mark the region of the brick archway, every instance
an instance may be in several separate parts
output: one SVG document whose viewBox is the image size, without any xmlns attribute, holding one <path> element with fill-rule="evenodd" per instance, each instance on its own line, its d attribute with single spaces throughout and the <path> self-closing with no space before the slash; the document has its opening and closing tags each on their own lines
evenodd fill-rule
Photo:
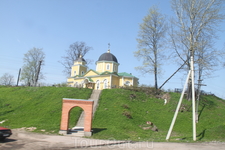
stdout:
<svg viewBox="0 0 225 150">
<path fill-rule="evenodd" d="M 59 134 L 66 134 L 68 133 L 69 115 L 70 110 L 75 107 L 80 107 L 84 110 L 85 114 L 84 130 L 85 136 L 91 136 L 92 117 L 93 111 L 93 106 L 94 102 L 93 100 L 89 100 L 73 99 L 63 98 L 62 113 L 61 120 L 61 124 Z"/>
</svg>

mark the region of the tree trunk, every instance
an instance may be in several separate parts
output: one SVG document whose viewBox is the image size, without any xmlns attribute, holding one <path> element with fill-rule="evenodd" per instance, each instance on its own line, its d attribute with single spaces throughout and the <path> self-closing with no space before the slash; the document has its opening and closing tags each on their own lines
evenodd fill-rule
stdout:
<svg viewBox="0 0 225 150">
<path fill-rule="evenodd" d="M 157 90 L 158 89 L 157 76 L 157 67 L 155 67 L 155 89 Z"/>
<path fill-rule="evenodd" d="M 187 91 L 187 99 L 189 102 L 192 98 L 192 83 L 190 82 L 191 80 L 189 78 L 189 81 Z"/>
</svg>

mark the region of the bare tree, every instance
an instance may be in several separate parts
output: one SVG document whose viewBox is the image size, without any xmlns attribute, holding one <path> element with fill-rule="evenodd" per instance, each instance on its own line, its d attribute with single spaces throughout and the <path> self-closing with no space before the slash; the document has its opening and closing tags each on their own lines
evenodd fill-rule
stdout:
<svg viewBox="0 0 225 150">
<path fill-rule="evenodd" d="M 134 52 L 134 56 L 137 57 L 138 60 L 142 60 L 143 61 L 142 66 L 137 67 L 135 68 L 144 74 L 154 74 L 155 84 L 155 88 L 158 89 L 158 76 L 161 72 L 160 67 L 164 58 L 163 47 L 165 45 L 165 41 L 166 25 L 165 16 L 160 13 L 157 7 L 156 8 L 155 6 L 150 8 L 149 13 L 143 18 L 143 22 L 144 23 L 140 24 L 140 28 L 137 40 L 138 44 L 138 48 L 139 50 Z"/>
<path fill-rule="evenodd" d="M 75 60 L 77 60 L 80 56 L 84 57 L 91 49 L 92 51 L 92 47 L 87 46 L 85 42 L 76 42 L 70 45 L 68 50 L 66 50 L 66 55 L 62 57 L 62 61 L 58 61 L 64 66 L 64 68 L 63 72 L 68 76 L 70 76 L 71 70 L 72 65 L 73 65 Z M 86 60 L 87 64 L 88 64 L 92 61 L 87 59 Z"/>
<path fill-rule="evenodd" d="M 207 59 L 210 52 L 207 50 L 213 50 L 213 46 L 212 42 L 216 37 L 216 31 L 218 31 L 218 25 L 224 20 L 224 16 L 221 12 L 222 8 L 223 0 L 172 0 L 171 5 L 176 15 L 176 19 L 172 20 L 171 30 L 170 34 L 173 47 L 175 50 L 176 54 L 180 60 L 179 61 L 183 63 L 187 60 L 192 56 L 196 59 L 198 57 L 199 59 L 194 63 L 199 63 L 201 66 L 198 66 L 200 73 L 202 70 L 213 66 L 215 59 L 212 62 L 212 57 L 209 59 Z M 191 98 L 191 90 L 188 90 L 188 100 Z M 187 65 L 187 69 L 190 69 L 190 63 L 188 60 Z M 188 89 L 192 86 L 189 81 Z M 202 64 L 207 64 L 207 65 Z M 204 59 L 204 63 L 203 62 Z"/>
<path fill-rule="evenodd" d="M 198 80 L 202 80 L 205 78 L 210 77 L 212 72 L 216 69 L 217 66 L 219 66 L 220 62 L 221 59 L 219 58 L 223 55 L 222 51 L 216 50 L 217 49 L 213 48 L 213 44 L 214 42 L 210 41 L 213 39 L 206 37 L 201 37 L 198 44 L 197 50 L 195 55 L 196 71 L 196 75 L 198 79 Z"/>
<path fill-rule="evenodd" d="M 44 79 L 44 76 L 42 72 L 43 67 L 44 63 L 45 55 L 42 49 L 36 48 L 35 47 L 31 49 L 24 55 L 23 61 L 24 59 L 24 64 L 22 70 L 21 76 L 21 80 L 24 81 L 25 85 L 30 86 L 36 86 L 37 82 L 42 79 Z"/>
<path fill-rule="evenodd" d="M 0 85 L 10 86 L 14 84 L 14 76 L 9 74 L 10 73 L 6 73 L 1 77 L 0 78 Z"/>
</svg>

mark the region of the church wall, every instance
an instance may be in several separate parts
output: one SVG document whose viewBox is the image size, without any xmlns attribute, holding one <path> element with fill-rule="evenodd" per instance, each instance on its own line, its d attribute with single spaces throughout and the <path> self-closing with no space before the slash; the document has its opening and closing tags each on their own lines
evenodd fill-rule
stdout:
<svg viewBox="0 0 225 150">
<path fill-rule="evenodd" d="M 91 71 L 89 72 L 85 75 L 86 77 L 91 76 L 96 76 L 97 74 L 95 72 Z"/>
<path fill-rule="evenodd" d="M 134 82 L 133 86 L 138 86 L 138 79 L 136 78 L 134 78 Z"/>
<path fill-rule="evenodd" d="M 73 76 L 78 75 L 79 72 L 77 71 L 79 71 L 78 66 L 77 64 L 76 66 L 72 66 L 71 74 L 72 78 Z M 76 70 L 76 74 L 75 73 Z"/>
<path fill-rule="evenodd" d="M 109 62 L 98 62 L 96 67 L 96 71 L 101 73 L 106 71 L 111 72 L 118 72 L 118 64 L 117 63 Z"/>
<path fill-rule="evenodd" d="M 123 86 L 123 80 L 121 76 L 119 79 L 119 86 Z"/>
<path fill-rule="evenodd" d="M 98 72 L 102 72 L 102 65 L 103 67 L 102 63 L 98 63 L 96 71 L 97 69 Z"/>
<path fill-rule="evenodd" d="M 83 66 L 80 66 L 80 68 L 79 72 L 80 70 L 79 75 L 81 75 L 81 76 L 85 74 L 87 72 L 87 68 Z M 82 73 L 83 71 L 83 74 Z"/>
<path fill-rule="evenodd" d="M 126 82 L 130 82 L 130 86 L 135 86 L 133 85 L 133 78 L 129 78 L 129 77 L 120 77 L 120 80 L 119 81 L 120 81 L 120 85 L 119 86 L 125 86 Z M 135 78 L 134 78 L 135 79 Z M 135 80 L 134 81 L 135 81 Z"/>
<path fill-rule="evenodd" d="M 119 87 L 119 77 L 115 76 L 112 76 L 112 85 L 111 83 L 112 87 L 117 88 Z"/>
<path fill-rule="evenodd" d="M 79 65 L 76 65 L 72 66 L 71 73 L 71 77 L 73 77 L 77 75 L 80 75 L 81 76 L 86 73 L 87 71 L 87 67 L 83 65 L 77 64 Z M 82 73 L 83 71 L 83 74 Z"/>
<path fill-rule="evenodd" d="M 110 80 L 110 76 L 101 76 L 97 77 L 91 79 L 96 83 L 98 79 L 100 83 L 100 88 L 99 86 L 100 90 L 105 89 L 105 87 L 106 85 L 106 88 L 110 88 L 111 86 Z"/>
<path fill-rule="evenodd" d="M 113 63 L 109 62 L 105 62 L 104 70 L 106 71 L 113 72 Z"/>
<path fill-rule="evenodd" d="M 74 79 L 75 78 L 68 78 L 67 81 L 68 86 L 72 87 Z"/>
</svg>

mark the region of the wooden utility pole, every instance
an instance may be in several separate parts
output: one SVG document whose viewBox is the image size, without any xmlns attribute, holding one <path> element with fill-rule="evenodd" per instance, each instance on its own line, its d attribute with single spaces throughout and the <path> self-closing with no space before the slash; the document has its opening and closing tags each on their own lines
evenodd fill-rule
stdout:
<svg viewBox="0 0 225 150">
<path fill-rule="evenodd" d="M 17 82 L 16 86 L 18 86 L 20 75 L 21 71 L 21 67 L 19 70 Z"/>
<path fill-rule="evenodd" d="M 35 81 L 35 88 L 37 85 L 37 83 L 40 71 L 41 67 L 42 60 L 38 62 L 40 63 L 39 64 L 36 76 Z"/>
</svg>

